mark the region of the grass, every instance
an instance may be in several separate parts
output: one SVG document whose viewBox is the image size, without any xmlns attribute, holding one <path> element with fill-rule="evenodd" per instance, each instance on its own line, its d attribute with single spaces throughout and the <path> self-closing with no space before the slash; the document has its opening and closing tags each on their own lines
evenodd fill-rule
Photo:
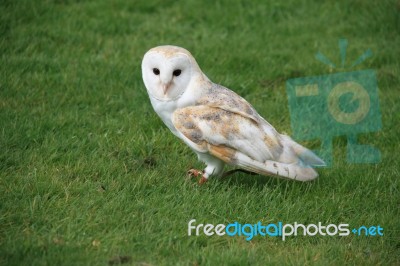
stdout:
<svg viewBox="0 0 400 266">
<path fill-rule="evenodd" d="M 312 265 L 369 264 L 400 265 L 400 188 L 398 160 L 400 107 L 398 103 L 400 84 L 400 10 L 400 3 L 396 1 L 332 1 L 324 4 L 314 1 L 276 3 L 260 1 L 184 1 L 20 1 L 1 1 L 0 16 L 0 148 L 0 265 L 108 265 L 120 264 L 145 265 L 256 265 L 275 264 Z M 280 131 L 291 133 L 285 81 L 290 78 L 322 75 L 333 71 L 313 58 L 318 50 L 339 63 L 338 38 L 348 38 L 348 62 L 352 62 L 369 47 L 375 56 L 352 70 L 375 69 L 377 74 L 383 127 L 381 132 L 363 134 L 360 139 L 379 148 L 382 154 L 382 162 L 374 165 L 350 165 L 345 162 L 346 139 L 341 135 L 334 140 L 335 163 L 332 168 L 320 170 L 320 178 L 315 182 L 303 183 L 239 174 L 228 180 L 212 180 L 205 186 L 199 187 L 185 180 L 185 171 L 191 166 L 202 167 L 192 152 L 169 132 L 153 111 L 141 79 L 140 63 L 143 55 L 149 48 L 162 44 L 175 44 L 186 48 L 193 53 L 202 69 L 213 81 L 227 86 L 243 96 Z M 351 226 L 379 225 L 384 228 L 384 237 L 349 236 L 345 237 L 290 237 L 284 242 L 277 238 L 256 237 L 248 243 L 243 237 L 187 236 L 187 224 L 192 217 L 199 223 L 227 224 L 236 221 L 243 223 L 269 222 L 300 223 L 347 223 Z"/>
</svg>

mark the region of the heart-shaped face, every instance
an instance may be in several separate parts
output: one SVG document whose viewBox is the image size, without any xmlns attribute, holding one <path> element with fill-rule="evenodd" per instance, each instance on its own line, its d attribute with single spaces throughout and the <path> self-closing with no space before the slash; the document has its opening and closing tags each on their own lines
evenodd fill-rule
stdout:
<svg viewBox="0 0 400 266">
<path fill-rule="evenodd" d="M 201 72 L 197 64 L 191 54 L 186 50 L 182 48 L 174 46 L 161 46 L 150 49 L 144 56 L 142 63 L 142 75 L 144 83 L 150 96 L 162 101 L 168 101 L 175 100 L 181 96 L 184 93 L 193 77 Z"/>
</svg>

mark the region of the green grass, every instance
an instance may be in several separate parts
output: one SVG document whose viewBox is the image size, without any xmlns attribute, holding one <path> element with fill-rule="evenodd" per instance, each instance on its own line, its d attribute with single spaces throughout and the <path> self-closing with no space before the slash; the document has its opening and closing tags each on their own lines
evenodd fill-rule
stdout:
<svg viewBox="0 0 400 266">
<path fill-rule="evenodd" d="M 149 1 L 50 1 L 1 1 L 0 8 L 0 260 L 0 265 L 103 265 L 120 263 L 149 265 L 256 265 L 275 264 L 312 265 L 369 264 L 400 265 L 400 188 L 398 160 L 399 149 L 400 91 L 400 1 L 333 1 L 323 4 L 318 1 L 285 1 L 282 5 L 260 1 Z M 320 170 L 320 178 L 315 182 L 303 183 L 239 174 L 228 180 L 213 180 L 201 188 L 185 180 L 185 172 L 191 166 L 202 167 L 192 152 L 169 132 L 152 110 L 141 77 L 140 65 L 142 57 L 149 48 L 162 44 L 176 44 L 191 51 L 206 74 L 215 82 L 225 85 L 243 96 L 280 131 L 291 133 L 285 79 L 330 73 L 330 69 L 313 58 L 316 52 L 321 51 L 335 62 L 339 62 L 338 38 L 348 38 L 348 62 L 352 62 L 369 47 L 375 55 L 353 70 L 375 69 L 377 73 L 383 126 L 380 133 L 363 134 L 361 140 L 379 148 L 383 154 L 381 163 L 374 165 L 348 165 L 345 160 L 346 139 L 342 136 L 334 140 L 336 162 L 332 168 Z M 348 223 L 352 226 L 380 224 L 384 229 L 384 237 L 349 236 L 345 237 L 290 237 L 284 242 L 277 238 L 256 237 L 248 243 L 243 237 L 187 237 L 187 223 L 192 217 L 199 223 L 267 223 L 281 221 L 285 223 Z"/>
</svg>

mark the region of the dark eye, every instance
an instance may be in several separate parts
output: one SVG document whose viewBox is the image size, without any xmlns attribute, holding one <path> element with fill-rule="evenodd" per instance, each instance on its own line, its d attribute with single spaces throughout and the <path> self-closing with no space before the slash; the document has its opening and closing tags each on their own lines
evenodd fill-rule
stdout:
<svg viewBox="0 0 400 266">
<path fill-rule="evenodd" d="M 177 69 L 173 71 L 173 75 L 175 76 L 179 76 L 180 75 L 182 71 L 179 69 Z"/>
<path fill-rule="evenodd" d="M 153 72 L 155 75 L 159 75 L 160 74 L 160 70 L 157 68 L 153 68 Z"/>
</svg>

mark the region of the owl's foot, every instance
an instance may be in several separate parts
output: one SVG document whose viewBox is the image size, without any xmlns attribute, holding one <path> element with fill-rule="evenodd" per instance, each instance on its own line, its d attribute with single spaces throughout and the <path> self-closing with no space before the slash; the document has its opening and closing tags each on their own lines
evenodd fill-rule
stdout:
<svg viewBox="0 0 400 266">
<path fill-rule="evenodd" d="M 203 174 L 203 172 L 199 170 L 195 169 L 191 169 L 187 171 L 188 177 L 191 178 L 195 178 L 193 177 L 197 178 L 198 176 L 202 176 Z"/>
<path fill-rule="evenodd" d="M 195 169 L 189 169 L 187 173 L 189 178 L 192 179 L 192 178 L 196 178 L 200 176 L 202 177 L 198 180 L 199 185 L 201 185 L 207 182 L 208 179 L 205 176 L 203 172 L 204 171 L 202 171 Z"/>
</svg>

